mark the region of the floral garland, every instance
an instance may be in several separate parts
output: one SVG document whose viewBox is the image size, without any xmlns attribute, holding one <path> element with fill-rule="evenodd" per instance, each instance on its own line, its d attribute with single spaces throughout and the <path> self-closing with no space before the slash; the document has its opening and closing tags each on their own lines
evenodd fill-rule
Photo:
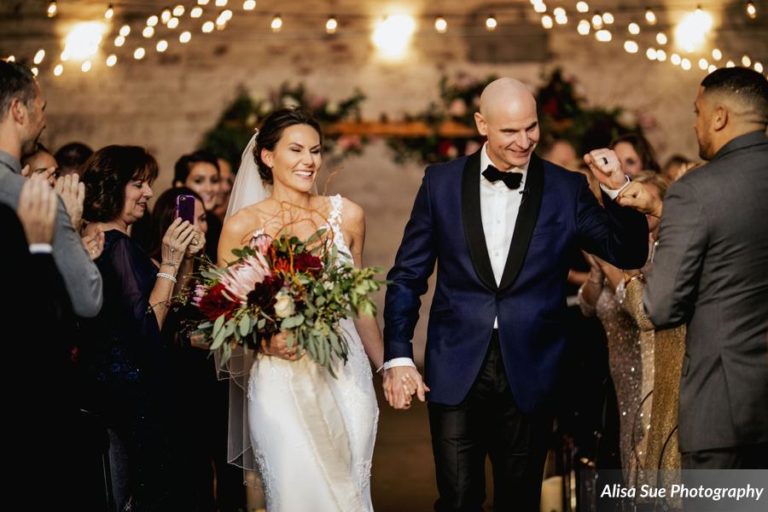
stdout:
<svg viewBox="0 0 768 512">
<path fill-rule="evenodd" d="M 393 152 L 395 161 L 402 163 L 413 161 L 420 164 L 426 164 L 447 161 L 457 157 L 475 152 L 485 140 L 482 136 L 468 134 L 476 133 L 474 115 L 479 106 L 479 98 L 486 85 L 498 77 L 493 75 L 480 80 L 461 72 L 453 79 L 443 76 L 439 82 L 440 102 L 431 102 L 426 110 L 418 114 L 406 116 L 405 121 L 424 121 L 430 128 L 430 134 L 410 138 L 394 137 L 387 138 L 387 144 Z M 612 139 L 623 133 L 642 131 L 633 114 L 620 108 L 607 109 L 586 107 L 586 99 L 576 93 L 577 85 L 574 79 L 564 77 L 560 69 L 555 69 L 536 94 L 539 107 L 542 132 L 545 138 L 542 142 L 564 139 L 572 144 L 580 155 L 594 148 L 607 146 Z M 468 136 L 441 136 L 440 128 L 447 121 L 466 127 Z"/>
<path fill-rule="evenodd" d="M 367 97 L 357 89 L 352 96 L 339 101 L 332 101 L 327 98 L 310 94 L 302 83 L 293 86 L 285 81 L 277 90 L 273 90 L 266 98 L 254 99 L 244 88 L 240 88 L 235 99 L 224 111 L 216 125 L 204 135 L 201 147 L 208 149 L 232 163 L 234 168 L 238 168 L 242 151 L 246 146 L 254 131 L 271 112 L 282 107 L 300 107 L 311 112 L 324 128 L 339 121 L 359 121 L 361 116 L 361 104 Z M 368 139 L 355 135 L 342 135 L 326 134 L 324 138 L 326 158 L 330 158 L 332 165 L 351 155 L 360 155 Z"/>
</svg>

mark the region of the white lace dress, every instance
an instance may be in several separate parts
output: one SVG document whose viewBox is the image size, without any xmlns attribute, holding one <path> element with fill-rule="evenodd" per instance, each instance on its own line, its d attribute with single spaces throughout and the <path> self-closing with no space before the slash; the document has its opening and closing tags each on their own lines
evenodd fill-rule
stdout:
<svg viewBox="0 0 768 512">
<path fill-rule="evenodd" d="M 370 492 L 370 470 L 379 413 L 372 381 L 372 373 L 362 343 L 351 319 L 344 319 L 341 324 L 349 342 L 349 356 L 346 365 L 338 364 L 336 379 L 306 356 L 295 363 L 275 357 L 259 356 L 252 367 L 248 387 L 248 416 L 252 444 L 265 487 L 268 512 L 319 512 L 332 511 L 357 512 L 372 511 Z M 342 198 L 338 195 L 331 197 L 332 209 L 328 223 L 342 259 L 347 261 L 350 253 L 341 231 Z"/>
</svg>

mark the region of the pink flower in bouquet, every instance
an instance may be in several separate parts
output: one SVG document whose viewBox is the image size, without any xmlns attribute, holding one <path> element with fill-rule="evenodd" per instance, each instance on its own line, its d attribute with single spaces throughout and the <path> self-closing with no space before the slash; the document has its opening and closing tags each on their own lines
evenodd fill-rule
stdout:
<svg viewBox="0 0 768 512">
<path fill-rule="evenodd" d="M 249 246 L 259 251 L 261 254 L 266 255 L 272 243 L 272 238 L 268 235 L 264 234 L 260 234 L 252 237 L 251 242 Z"/>
<path fill-rule="evenodd" d="M 243 259 L 242 262 L 231 266 L 226 269 L 222 275 L 220 282 L 226 289 L 226 294 L 234 300 L 244 304 L 246 303 L 248 294 L 254 289 L 255 285 L 263 282 L 266 277 L 271 275 L 270 267 L 263 254 L 257 253 L 253 256 L 249 256 Z"/>
</svg>

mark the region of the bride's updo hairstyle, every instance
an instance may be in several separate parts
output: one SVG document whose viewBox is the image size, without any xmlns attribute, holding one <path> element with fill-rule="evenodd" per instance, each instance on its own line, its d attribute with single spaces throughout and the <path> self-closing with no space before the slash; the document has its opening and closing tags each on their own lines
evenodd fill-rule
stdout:
<svg viewBox="0 0 768 512">
<path fill-rule="evenodd" d="M 264 148 L 273 152 L 285 129 L 294 125 L 308 125 L 315 129 L 319 136 L 321 145 L 323 141 L 323 135 L 318 121 L 314 118 L 310 112 L 299 108 L 281 108 L 274 111 L 267 116 L 262 125 L 256 138 L 256 144 L 254 150 L 254 159 L 257 164 L 260 176 L 265 183 L 273 184 L 273 178 L 272 169 L 263 162 L 261 158 L 261 153 Z"/>
</svg>

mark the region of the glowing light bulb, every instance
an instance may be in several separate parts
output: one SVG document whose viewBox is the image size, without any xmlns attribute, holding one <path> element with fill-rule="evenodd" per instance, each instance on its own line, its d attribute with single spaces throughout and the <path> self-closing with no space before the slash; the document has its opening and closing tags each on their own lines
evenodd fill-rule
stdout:
<svg viewBox="0 0 768 512">
<path fill-rule="evenodd" d="M 585 13 L 589 11 L 589 6 L 587 2 L 585 1 L 580 1 L 578 2 L 577 3 L 576 8 L 579 13 Z"/>
<path fill-rule="evenodd" d="M 628 25 L 628 30 L 630 34 L 634 35 L 638 35 L 640 32 L 640 28 L 639 24 L 633 22 Z"/>
<path fill-rule="evenodd" d="M 591 24 L 586 20 L 580 20 L 577 26 L 577 31 L 580 35 L 585 36 L 589 34 L 591 29 Z"/>
<path fill-rule="evenodd" d="M 645 18 L 648 24 L 653 25 L 657 24 L 657 18 L 655 14 L 651 8 L 647 8 L 645 12 Z"/>
<path fill-rule="evenodd" d="M 639 47 L 636 41 L 628 40 L 624 42 L 624 47 L 625 51 L 631 54 L 635 54 L 639 51 Z"/>
<path fill-rule="evenodd" d="M 439 33 L 444 33 L 446 32 L 448 28 L 448 24 L 446 19 L 442 16 L 438 16 L 435 20 L 434 24 L 435 30 Z"/>
<path fill-rule="evenodd" d="M 112 19 L 114 15 L 114 9 L 112 4 L 110 3 L 105 11 L 104 16 L 105 19 Z"/>
<path fill-rule="evenodd" d="M 272 31 L 274 32 L 278 32 L 282 29 L 283 23 L 283 21 L 280 15 L 275 15 L 271 21 L 270 26 Z"/>
<path fill-rule="evenodd" d="M 486 30 L 491 31 L 495 30 L 498 24 L 498 23 L 496 19 L 493 15 L 490 15 L 485 21 Z"/>
<path fill-rule="evenodd" d="M 601 42 L 610 42 L 612 39 L 612 34 L 609 30 L 603 29 L 596 31 L 596 39 Z"/>
<path fill-rule="evenodd" d="M 41 64 L 45 57 L 46 53 L 44 49 L 40 49 L 35 55 L 33 59 L 34 64 L 37 65 Z"/>
<path fill-rule="evenodd" d="M 330 16 L 326 22 L 325 27 L 327 33 L 330 34 L 335 34 L 338 28 L 338 23 L 337 19 L 333 16 Z"/>
<path fill-rule="evenodd" d="M 146 53 L 144 48 L 142 47 L 138 47 L 134 52 L 133 57 L 134 55 L 134 59 L 139 60 L 143 59 Z"/>
<path fill-rule="evenodd" d="M 111 54 L 107 57 L 106 62 L 107 67 L 112 67 L 117 63 L 117 59 L 116 55 L 112 54 Z"/>
<path fill-rule="evenodd" d="M 179 41 L 183 44 L 184 44 L 188 43 L 191 39 L 191 32 L 189 31 L 184 31 L 180 34 L 179 39 Z"/>
<path fill-rule="evenodd" d="M 168 42 L 165 40 L 161 40 L 157 42 L 156 48 L 157 52 L 161 52 L 159 53 L 165 52 L 168 48 Z"/>
</svg>

